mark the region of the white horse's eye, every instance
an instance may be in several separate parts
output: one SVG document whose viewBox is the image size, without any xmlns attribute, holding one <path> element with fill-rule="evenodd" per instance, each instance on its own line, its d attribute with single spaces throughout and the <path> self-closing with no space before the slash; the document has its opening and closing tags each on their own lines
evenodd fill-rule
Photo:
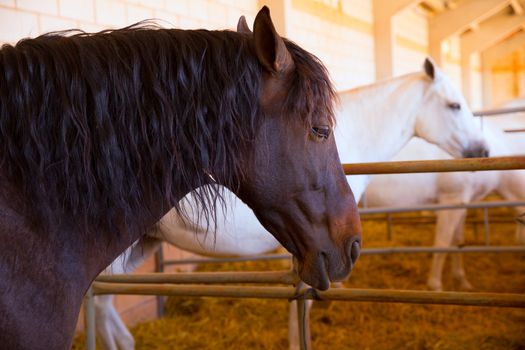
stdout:
<svg viewBox="0 0 525 350">
<path fill-rule="evenodd" d="M 461 110 L 461 106 L 460 104 L 455 102 L 452 102 L 448 104 L 448 107 L 453 110 L 457 111 Z"/>
<path fill-rule="evenodd" d="M 331 129 L 329 126 L 325 125 L 320 125 L 322 126 L 315 126 L 311 128 L 312 132 L 313 135 L 319 138 L 324 139 L 328 139 L 331 133 Z"/>
</svg>

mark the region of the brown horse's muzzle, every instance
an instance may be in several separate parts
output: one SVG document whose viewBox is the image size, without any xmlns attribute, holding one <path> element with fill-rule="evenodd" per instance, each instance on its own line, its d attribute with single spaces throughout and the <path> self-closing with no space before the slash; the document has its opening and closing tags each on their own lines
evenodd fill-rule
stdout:
<svg viewBox="0 0 525 350">
<path fill-rule="evenodd" d="M 320 221 L 327 224 L 317 226 L 317 231 L 307 237 L 302 246 L 304 252 L 299 252 L 296 262 L 296 268 L 299 275 L 304 282 L 320 290 L 329 289 L 330 282 L 341 281 L 348 277 L 360 254 L 361 248 L 361 227 L 356 205 L 352 195 L 342 200 L 329 203 L 328 210 Z"/>
<path fill-rule="evenodd" d="M 306 255 L 303 259 L 295 259 L 294 262 L 295 267 L 302 281 L 315 288 L 321 290 L 325 290 L 329 288 L 331 282 L 341 281 L 347 278 L 351 272 L 360 254 L 361 247 L 360 238 L 356 236 L 349 241 L 344 247 L 342 254 L 334 252 L 330 254 L 325 252 L 318 252 Z"/>
</svg>

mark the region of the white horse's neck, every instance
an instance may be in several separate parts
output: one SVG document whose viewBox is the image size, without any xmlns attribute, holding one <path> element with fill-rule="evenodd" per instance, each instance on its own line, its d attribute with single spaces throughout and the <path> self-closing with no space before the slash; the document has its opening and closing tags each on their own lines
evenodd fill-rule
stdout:
<svg viewBox="0 0 525 350">
<path fill-rule="evenodd" d="M 424 73 L 413 73 L 371 85 L 346 91 L 339 94 L 341 104 L 338 110 L 337 123 L 335 134 L 339 155 L 343 163 L 352 163 L 366 161 L 381 161 L 388 160 L 395 156 L 414 135 L 417 114 L 423 107 L 425 98 L 430 82 Z M 362 176 L 352 176 L 347 178 L 357 200 L 359 199 L 368 181 L 368 177 Z"/>
<path fill-rule="evenodd" d="M 375 84 L 346 91 L 339 94 L 341 102 L 337 118 L 336 141 L 342 162 L 377 161 L 388 160 L 398 153 L 414 134 L 417 114 L 422 109 L 427 89 L 430 84 L 424 73 L 412 73 Z"/>
<path fill-rule="evenodd" d="M 506 116 L 502 116 L 491 118 L 487 118 L 484 122 L 484 134 L 491 151 L 491 156 L 512 156 L 525 154 L 525 137 L 517 133 L 505 133 L 504 130 L 509 129 L 521 128 L 525 123 L 525 113 L 520 113 Z M 525 200 L 525 170 L 512 170 L 501 172 L 501 174 L 497 190 L 502 196 L 508 200 Z M 519 208 L 522 213 L 525 208 Z"/>
</svg>

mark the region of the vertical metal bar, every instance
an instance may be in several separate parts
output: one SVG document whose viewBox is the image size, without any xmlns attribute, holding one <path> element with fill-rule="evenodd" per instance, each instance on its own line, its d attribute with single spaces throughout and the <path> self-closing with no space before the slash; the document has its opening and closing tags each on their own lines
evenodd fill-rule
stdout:
<svg viewBox="0 0 525 350">
<path fill-rule="evenodd" d="M 390 241 L 392 240 L 392 216 L 391 214 L 387 214 L 386 218 L 387 220 L 387 240 Z"/>
<path fill-rule="evenodd" d="M 474 213 L 476 214 L 474 216 L 473 214 L 472 222 L 472 226 L 474 238 L 477 242 L 479 234 L 478 229 L 477 221 L 479 214 L 479 210 L 476 209 Z"/>
<path fill-rule="evenodd" d="M 484 220 L 484 227 L 485 241 L 485 245 L 489 245 L 490 243 L 489 235 L 490 233 L 489 221 L 488 208 L 484 208 L 483 210 Z"/>
<path fill-rule="evenodd" d="M 308 301 L 300 297 L 297 301 L 298 312 L 299 334 L 300 350 L 311 350 L 310 329 L 309 314 L 308 305 Z"/>
<path fill-rule="evenodd" d="M 480 128 L 482 132 L 484 128 L 484 117 L 482 114 L 480 117 Z"/>
<path fill-rule="evenodd" d="M 164 263 L 163 248 L 162 243 L 157 251 L 156 250 L 155 257 L 155 272 L 164 272 Z M 160 318 L 164 316 L 165 297 L 161 295 L 156 296 L 157 306 L 157 316 Z"/>
<path fill-rule="evenodd" d="M 365 192 L 362 197 L 361 203 L 362 201 L 362 207 L 364 208 L 368 208 L 368 202 L 366 192 Z"/>
<path fill-rule="evenodd" d="M 86 343 L 86 350 L 96 350 L 96 342 L 95 319 L 95 315 L 94 296 L 93 291 L 91 286 L 90 286 L 84 298 L 84 315 Z"/>
</svg>

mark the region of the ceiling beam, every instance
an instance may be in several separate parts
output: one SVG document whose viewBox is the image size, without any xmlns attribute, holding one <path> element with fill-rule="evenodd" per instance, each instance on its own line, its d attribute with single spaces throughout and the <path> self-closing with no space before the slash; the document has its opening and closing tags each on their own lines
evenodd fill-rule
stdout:
<svg viewBox="0 0 525 350">
<path fill-rule="evenodd" d="M 424 0 L 423 2 L 436 13 L 443 11 L 445 8 L 443 1 L 439 0 Z"/>
<path fill-rule="evenodd" d="M 469 28 L 472 23 L 478 23 L 496 13 L 509 5 L 510 0 L 465 0 L 459 4 L 456 8 L 441 13 L 429 19 L 429 46 L 430 54 L 439 65 L 441 62 L 441 42 L 448 37 L 452 35 L 457 34 Z"/>
<path fill-rule="evenodd" d="M 420 2 L 419 0 L 373 0 L 374 36 L 374 49 L 375 61 L 376 79 L 379 80 L 391 77 L 393 74 L 393 57 L 394 31 L 392 27 L 392 18 L 395 14 L 404 9 Z"/>
<path fill-rule="evenodd" d="M 482 51 L 494 45 L 518 30 L 525 25 L 525 15 L 500 15 L 486 21 L 475 31 L 469 32 L 461 36 L 461 54 L 467 54 L 466 55 Z"/>
<path fill-rule="evenodd" d="M 518 32 L 505 40 L 499 42 L 487 49 L 482 52 L 482 61 L 484 66 L 488 65 L 490 69 L 496 61 L 502 57 L 520 49 L 525 47 L 525 31 L 521 30 L 523 31 Z"/>
<path fill-rule="evenodd" d="M 469 32 L 461 36 L 461 72 L 463 93 L 468 101 L 471 101 L 472 89 L 472 83 L 470 59 L 471 54 L 482 51 L 494 45 L 498 42 L 504 39 L 521 28 L 525 23 L 525 15 L 510 15 L 502 14 L 484 21 L 478 30 Z"/>
<path fill-rule="evenodd" d="M 519 15 L 523 14 L 523 7 L 519 0 L 511 0 L 510 3 L 511 6 L 515 14 Z"/>
<path fill-rule="evenodd" d="M 380 0 L 376 2 L 380 5 L 381 5 L 380 11 L 382 10 L 387 13 L 394 15 L 399 12 L 407 8 L 408 7 L 419 3 L 422 0 Z M 373 1 L 375 2 L 377 1 L 375 0 Z"/>
</svg>

